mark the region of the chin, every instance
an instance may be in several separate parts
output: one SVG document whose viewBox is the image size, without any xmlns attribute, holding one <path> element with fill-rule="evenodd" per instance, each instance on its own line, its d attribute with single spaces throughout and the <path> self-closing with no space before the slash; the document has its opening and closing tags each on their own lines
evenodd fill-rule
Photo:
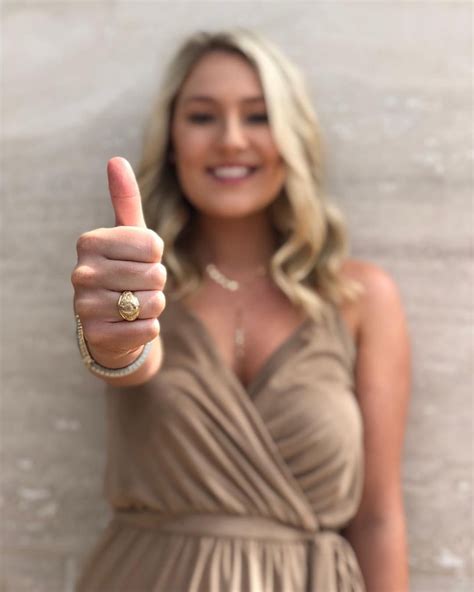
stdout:
<svg viewBox="0 0 474 592">
<path fill-rule="evenodd" d="M 269 205 L 265 204 L 259 207 L 254 204 L 221 204 L 223 203 L 217 205 L 197 206 L 198 212 L 202 215 L 214 218 L 218 218 L 227 220 L 240 219 L 246 218 L 261 214 Z"/>
<path fill-rule="evenodd" d="M 236 219 L 250 217 L 260 214 L 267 209 L 277 197 L 265 197 L 248 195 L 221 195 L 213 193 L 212 199 L 209 199 L 208 194 L 200 199 L 189 200 L 192 204 L 199 214 L 215 218 L 229 219 Z"/>
</svg>

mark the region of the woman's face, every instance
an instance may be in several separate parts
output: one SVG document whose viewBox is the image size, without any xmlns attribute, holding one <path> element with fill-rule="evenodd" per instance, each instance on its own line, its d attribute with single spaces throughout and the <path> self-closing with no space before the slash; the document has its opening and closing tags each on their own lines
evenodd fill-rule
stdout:
<svg viewBox="0 0 474 592">
<path fill-rule="evenodd" d="M 213 51 L 200 59 L 187 78 L 178 96 L 171 126 L 172 153 L 182 189 L 190 202 L 201 212 L 212 217 L 236 218 L 251 215 L 264 209 L 276 198 L 285 180 L 285 166 L 274 142 L 268 122 L 262 87 L 257 74 L 244 58 L 221 51 Z"/>
</svg>

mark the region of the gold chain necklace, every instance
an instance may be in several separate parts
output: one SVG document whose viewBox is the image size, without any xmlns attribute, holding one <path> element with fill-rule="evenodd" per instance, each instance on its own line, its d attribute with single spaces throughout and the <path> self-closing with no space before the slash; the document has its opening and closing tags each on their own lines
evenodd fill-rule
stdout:
<svg viewBox="0 0 474 592">
<path fill-rule="evenodd" d="M 238 281 L 227 277 L 219 270 L 215 264 L 210 263 L 205 266 L 206 273 L 211 279 L 225 290 L 236 293 L 245 285 L 252 283 L 257 279 L 267 275 L 267 270 L 264 265 L 260 266 L 252 276 L 244 281 Z M 242 302 L 238 300 L 235 318 L 234 341 L 234 351 L 237 362 L 240 366 L 244 358 L 246 341 L 245 331 L 243 321 L 243 313 L 244 311 Z"/>
</svg>

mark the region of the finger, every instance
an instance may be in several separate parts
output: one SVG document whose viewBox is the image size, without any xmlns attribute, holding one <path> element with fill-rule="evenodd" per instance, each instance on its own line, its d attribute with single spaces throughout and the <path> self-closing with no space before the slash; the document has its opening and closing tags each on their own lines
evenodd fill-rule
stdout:
<svg viewBox="0 0 474 592">
<path fill-rule="evenodd" d="M 161 261 L 163 250 L 163 241 L 156 232 L 150 229 L 146 229 L 134 227 L 117 227 L 113 228 L 103 228 L 84 233 L 79 238 L 77 244 L 77 249 L 78 255 L 90 255 L 95 256 L 99 254 L 108 259 L 126 261 L 132 261 L 146 263 L 153 263 Z"/>
<path fill-rule="evenodd" d="M 75 285 L 79 286 L 84 289 L 105 289 L 117 292 L 121 292 L 126 290 L 135 291 L 157 290 L 162 291 L 166 282 L 166 268 L 160 263 L 149 264 L 145 263 L 122 261 L 104 260 L 104 264 L 99 267 L 92 267 L 87 264 L 83 264 L 76 267 L 74 272 L 75 276 Z"/>
<path fill-rule="evenodd" d="M 94 320 L 86 320 L 83 322 L 84 334 L 87 343 L 95 348 L 107 350 L 113 352 L 121 352 L 133 350 L 156 338 L 160 332 L 160 325 L 157 318 L 150 319 L 138 320 L 131 322 L 106 322 Z"/>
<path fill-rule="evenodd" d="M 117 226 L 133 226 L 146 227 L 142 207 L 141 198 L 137 181 L 135 175 L 131 166 L 126 159 L 119 157 L 115 157 L 110 159 L 107 166 L 108 184 Z"/>
<path fill-rule="evenodd" d="M 166 281 L 166 268 L 160 263 L 149 264 L 136 262 L 104 260 L 101 266 L 92 266 L 87 263 L 79 264 L 75 267 L 71 279 L 76 290 L 84 290 L 84 291 L 104 289 L 122 293 L 121 292 L 126 290 L 133 291 L 139 291 L 154 290 L 163 291 Z"/>
<path fill-rule="evenodd" d="M 99 293 L 93 292 L 78 299 L 75 304 L 75 310 L 81 319 L 100 320 L 107 322 L 129 322 L 123 320 L 118 311 L 117 303 L 121 293 L 102 289 Z M 140 313 L 138 319 L 151 319 L 159 317 L 165 308 L 166 300 L 162 291 L 137 291 L 133 294 L 138 298 L 140 305 Z"/>
</svg>

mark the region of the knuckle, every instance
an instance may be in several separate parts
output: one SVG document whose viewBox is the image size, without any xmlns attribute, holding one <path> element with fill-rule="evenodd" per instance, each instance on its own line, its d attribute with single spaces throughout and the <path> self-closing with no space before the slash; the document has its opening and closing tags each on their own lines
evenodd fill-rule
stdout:
<svg viewBox="0 0 474 592">
<path fill-rule="evenodd" d="M 70 280 L 75 289 L 78 284 L 77 283 L 77 265 L 73 270 L 70 277 Z"/>
<path fill-rule="evenodd" d="M 148 238 L 148 248 L 151 261 L 160 261 L 162 257 L 164 247 L 164 243 L 160 236 L 154 231 L 148 228 L 146 231 Z"/>
<path fill-rule="evenodd" d="M 159 322 L 154 318 L 151 319 L 143 320 L 140 329 L 139 338 L 137 334 L 137 337 L 140 343 L 144 345 L 149 342 L 156 338 L 159 334 Z"/>
<path fill-rule="evenodd" d="M 81 265 L 77 265 L 73 271 L 71 277 L 71 282 L 75 288 L 81 287 L 85 287 L 89 286 L 94 285 L 97 277 L 97 273 L 95 269 L 88 265 L 83 264 Z"/>
<path fill-rule="evenodd" d="M 160 267 L 162 275 L 163 280 L 163 287 L 165 286 L 167 279 L 167 269 L 164 265 L 160 263 Z"/>
<path fill-rule="evenodd" d="M 74 269 L 71 275 L 71 282 L 75 288 L 80 287 L 82 283 L 82 276 L 83 278 L 82 267 L 84 266 L 77 265 Z"/>
<path fill-rule="evenodd" d="M 158 291 L 159 305 L 159 313 L 157 314 L 161 314 L 164 310 L 166 306 L 166 297 L 164 293 L 165 292 L 160 291 L 159 293 Z"/>
<path fill-rule="evenodd" d="M 96 231 L 89 231 L 80 235 L 77 241 L 77 245 L 76 246 L 78 255 L 96 250 L 97 249 L 98 239 Z"/>
<path fill-rule="evenodd" d="M 152 279 L 155 289 L 159 290 L 163 290 L 165 286 L 167 278 L 167 271 L 164 265 L 160 263 L 156 263 L 153 272 Z"/>
<path fill-rule="evenodd" d="M 158 290 L 153 296 L 151 300 L 150 312 L 151 316 L 155 316 L 156 317 L 162 313 L 166 305 L 164 293 Z"/>
<path fill-rule="evenodd" d="M 154 340 L 160 333 L 160 324 L 157 318 L 153 318 L 155 319 L 150 319 L 144 331 L 146 342 L 148 342 Z"/>
<path fill-rule="evenodd" d="M 165 279 L 165 272 L 163 271 L 164 267 L 161 263 L 154 263 L 150 268 L 149 272 L 150 276 L 150 280 L 152 283 L 153 287 L 156 287 L 156 289 L 161 289 L 164 285 Z"/>
</svg>

